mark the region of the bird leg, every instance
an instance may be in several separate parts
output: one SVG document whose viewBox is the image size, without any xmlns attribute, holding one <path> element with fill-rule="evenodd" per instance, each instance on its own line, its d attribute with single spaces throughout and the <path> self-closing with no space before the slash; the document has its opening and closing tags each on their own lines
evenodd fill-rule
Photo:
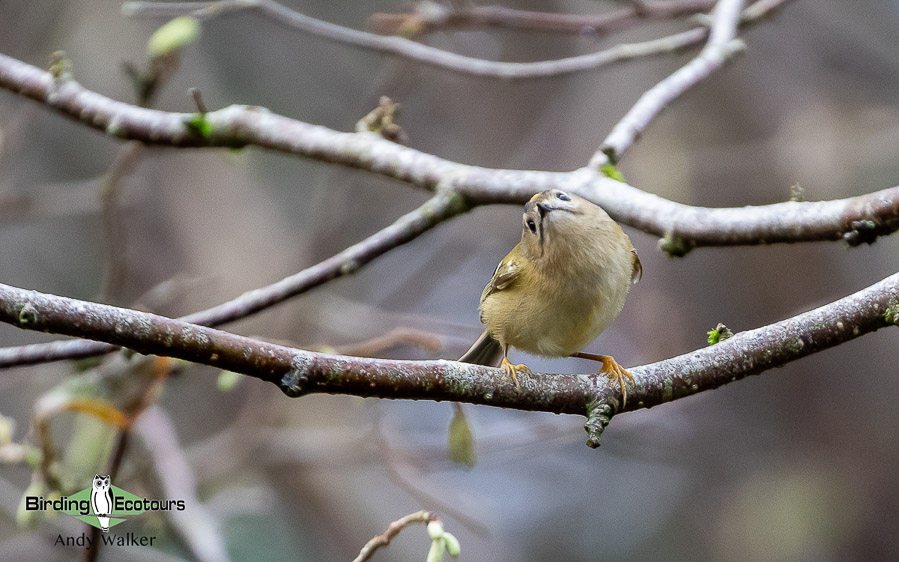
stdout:
<svg viewBox="0 0 899 562">
<path fill-rule="evenodd" d="M 507 343 L 504 348 L 503 358 L 500 367 L 505 371 L 507 375 L 511 377 L 517 390 L 520 391 L 520 386 L 517 377 L 518 373 L 530 374 L 530 370 L 525 364 L 513 364 L 509 361 L 507 356 L 509 348 Z"/>
<path fill-rule="evenodd" d="M 622 409 L 626 404 L 627 392 L 625 384 L 625 378 L 629 379 L 631 383 L 635 383 L 632 375 L 617 363 L 612 356 L 591 354 L 589 353 L 578 352 L 571 355 L 573 357 L 586 359 L 601 362 L 602 366 L 598 373 L 606 373 L 612 381 L 617 382 L 621 389 L 622 397 Z"/>
</svg>

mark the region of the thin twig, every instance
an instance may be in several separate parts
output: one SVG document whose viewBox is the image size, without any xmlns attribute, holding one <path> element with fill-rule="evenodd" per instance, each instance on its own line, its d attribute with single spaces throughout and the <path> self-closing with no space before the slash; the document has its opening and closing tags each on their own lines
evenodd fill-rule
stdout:
<svg viewBox="0 0 899 562">
<path fill-rule="evenodd" d="M 117 304 L 121 300 L 127 274 L 127 232 L 121 206 L 122 192 L 122 184 L 126 177 L 132 173 L 139 163 L 146 148 L 144 144 L 136 142 L 128 142 L 120 148 L 108 172 L 101 178 L 99 198 L 101 203 L 101 221 L 104 228 L 104 242 L 107 264 L 100 294 L 103 301 Z M 125 71 L 133 82 L 138 106 L 148 108 L 152 106 L 159 93 L 177 68 L 180 58 L 176 51 L 153 59 L 149 62 L 147 71 L 139 71 L 131 62 L 124 65 Z"/>
<path fill-rule="evenodd" d="M 214 307 L 183 317 L 185 321 L 203 325 L 216 326 L 249 316 L 321 285 L 328 281 L 353 273 L 366 264 L 389 251 L 412 240 L 449 218 L 466 211 L 468 207 L 462 198 L 450 192 L 440 192 L 419 208 L 401 217 L 391 225 L 341 252 L 317 264 L 263 288 L 254 290 Z M 53 342 L 9 348 L 0 348 L 0 368 L 67 359 L 82 358 L 112 352 L 116 347 L 82 340 Z"/>
<path fill-rule="evenodd" d="M 374 537 L 365 544 L 358 555 L 352 562 L 363 562 L 370 559 L 376 550 L 387 545 L 406 527 L 411 524 L 428 524 L 432 515 L 428 512 L 423 510 L 405 516 L 395 521 L 391 522 L 385 532 Z"/>
<path fill-rule="evenodd" d="M 642 20 L 655 19 L 668 19 L 709 11 L 714 5 L 716 0 L 670 0 L 666 1 L 646 1 L 624 6 L 599 14 L 564 14 L 523 10 L 500 6 L 481 6 L 471 5 L 452 9 L 431 1 L 426 8 L 403 13 L 375 13 L 370 18 L 370 25 L 377 33 L 388 34 L 399 33 L 406 36 L 420 35 L 442 30 L 465 28 L 499 28 L 529 31 L 584 34 L 622 30 Z"/>
<path fill-rule="evenodd" d="M 132 141 L 120 147 L 112 165 L 100 182 L 101 221 L 103 225 L 105 250 L 107 263 L 101 290 L 101 301 L 118 303 L 122 297 L 127 271 L 127 259 L 126 230 L 121 205 L 121 184 L 126 177 L 133 172 L 147 147 L 143 143 Z"/>
<path fill-rule="evenodd" d="M 513 385 L 502 369 L 445 361 L 404 361 L 331 355 L 290 348 L 151 314 L 30 291 L 0 284 L 0 320 L 22 328 L 94 339 L 129 348 L 140 353 L 162 355 L 226 369 L 274 383 L 288 396 L 296 397 L 314 393 L 345 394 L 378 398 L 447 400 L 526 410 L 586 415 L 590 446 L 597 446 L 604 427 L 620 407 L 620 389 L 601 375 L 532 375 L 519 377 L 520 387 Z M 627 405 L 619 411 L 633 411 L 692 395 L 776 367 L 899 322 L 899 273 L 842 299 L 778 323 L 741 333 L 717 344 L 653 364 L 629 369 L 636 380 Z"/>
<path fill-rule="evenodd" d="M 189 511 L 172 510 L 165 512 L 176 530 L 187 544 L 195 558 L 207 562 L 225 561 L 229 559 L 225 540 L 220 523 L 199 497 L 196 477 L 183 449 L 179 444 L 177 432 L 174 424 L 168 415 L 158 406 L 152 406 L 136 421 L 135 430 L 141 437 L 152 460 L 154 469 L 164 493 L 164 497 L 185 499 L 189 506 Z"/>
<path fill-rule="evenodd" d="M 403 474 L 397 465 L 395 452 L 388 441 L 383 430 L 382 417 L 380 413 L 374 417 L 371 433 L 367 438 L 374 447 L 381 459 L 389 479 L 421 505 L 426 506 L 455 520 L 476 536 L 486 539 L 490 537 L 489 528 L 483 523 L 446 502 L 423 490 Z"/>
<path fill-rule="evenodd" d="M 610 64 L 643 57 L 678 53 L 692 46 L 701 44 L 708 35 L 708 28 L 699 27 L 667 37 L 640 43 L 618 45 L 603 51 L 555 60 L 521 63 L 490 61 L 456 54 L 432 47 L 398 36 L 384 36 L 344 27 L 307 16 L 270 0 L 220 0 L 216 2 L 185 2 L 171 3 L 134 1 L 123 4 L 123 12 L 129 15 L 168 17 L 188 14 L 201 19 L 208 19 L 245 10 L 252 10 L 277 23 L 330 40 L 373 51 L 397 56 L 452 71 L 480 76 L 509 79 L 526 79 L 553 76 L 596 69 Z"/>
<path fill-rule="evenodd" d="M 711 30 L 707 44 L 697 57 L 671 75 L 643 94 L 634 106 L 616 125 L 600 146 L 590 162 L 589 167 L 597 168 L 609 161 L 615 165 L 623 154 L 639 137 L 653 119 L 672 101 L 722 67 L 733 56 L 741 51 L 744 47 L 743 43 L 735 39 L 744 0 L 719 0 L 714 9 Z"/>
<path fill-rule="evenodd" d="M 443 347 L 439 338 L 431 333 L 409 328 L 396 327 L 384 334 L 364 341 L 330 347 L 334 353 L 345 355 L 372 357 L 392 347 L 399 345 L 408 345 L 420 348 L 435 356 L 439 355 Z"/>
</svg>

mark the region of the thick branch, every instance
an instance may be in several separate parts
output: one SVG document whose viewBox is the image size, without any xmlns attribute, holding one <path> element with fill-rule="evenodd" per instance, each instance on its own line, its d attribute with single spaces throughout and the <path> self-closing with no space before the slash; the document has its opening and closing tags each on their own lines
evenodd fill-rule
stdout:
<svg viewBox="0 0 899 562">
<path fill-rule="evenodd" d="M 500 203 L 524 204 L 535 192 L 555 188 L 573 191 L 601 205 L 615 220 L 652 234 L 681 239 L 695 246 L 724 246 L 846 239 L 851 242 L 869 241 L 899 229 L 899 186 L 857 197 L 824 202 L 794 202 L 735 208 L 710 208 L 690 206 L 663 199 L 589 169 L 561 172 L 492 169 L 456 163 L 391 142 L 373 133 L 344 133 L 277 115 L 260 108 L 232 106 L 203 115 L 211 130 L 204 136 L 189 124 L 198 114 L 170 113 L 136 107 L 91 92 L 72 80 L 57 82 L 49 73 L 0 54 L 0 86 L 41 103 L 81 123 L 119 138 L 138 140 L 150 144 L 180 147 L 230 147 L 251 145 L 374 172 L 431 191 L 441 184 L 459 194 L 472 206 Z"/>
<path fill-rule="evenodd" d="M 500 369 L 446 361 L 403 361 L 351 357 L 312 352 L 286 347 L 155 315 L 0 285 L 0 321 L 27 329 L 95 339 L 144 353 L 168 356 L 222 368 L 272 382 L 289 396 L 326 393 L 397 399 L 449 400 L 517 409 L 586 415 L 590 444 L 597 447 L 599 435 L 619 406 L 617 385 L 609 385 L 605 376 L 532 374 L 519 377 L 520 391 Z M 670 359 L 630 369 L 636 381 L 626 411 L 647 408 L 714 388 L 835 346 L 893 323 L 899 323 L 899 273 L 869 287 L 832 303 L 774 324 L 738 334 L 724 342 Z"/>
<path fill-rule="evenodd" d="M 391 225 L 330 258 L 270 285 L 250 291 L 236 298 L 211 308 L 183 317 L 183 321 L 209 326 L 216 326 L 249 316 L 321 285 L 328 281 L 353 273 L 363 266 L 392 249 L 409 242 L 444 221 L 469 209 L 461 197 L 451 192 L 440 191 L 419 208 L 403 216 Z M 17 366 L 61 360 L 82 358 L 111 352 L 118 348 L 102 343 L 80 340 L 36 344 L 0 349 L 0 369 Z"/>
</svg>

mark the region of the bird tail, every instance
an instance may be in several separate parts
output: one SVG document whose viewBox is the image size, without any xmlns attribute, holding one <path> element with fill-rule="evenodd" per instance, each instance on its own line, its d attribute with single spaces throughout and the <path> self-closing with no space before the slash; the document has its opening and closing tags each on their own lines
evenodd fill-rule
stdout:
<svg viewBox="0 0 899 562">
<path fill-rule="evenodd" d="M 472 364 L 488 366 L 498 366 L 503 355 L 501 344 L 485 330 L 482 334 L 471 347 L 458 361 Z"/>
</svg>

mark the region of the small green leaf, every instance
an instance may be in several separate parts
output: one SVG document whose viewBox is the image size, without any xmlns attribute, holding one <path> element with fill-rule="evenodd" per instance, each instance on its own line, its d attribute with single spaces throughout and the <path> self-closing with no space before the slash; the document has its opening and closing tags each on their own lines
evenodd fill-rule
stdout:
<svg viewBox="0 0 899 562">
<path fill-rule="evenodd" d="M 708 332 L 708 344 L 713 345 L 731 338 L 734 334 L 727 326 L 719 322 L 715 329 Z"/>
<path fill-rule="evenodd" d="M 206 114 L 198 113 L 192 115 L 185 123 L 194 133 L 204 138 L 208 138 L 212 135 L 213 129 L 212 125 L 206 118 Z"/>
<path fill-rule="evenodd" d="M 454 415 L 451 422 L 449 430 L 449 451 L 451 460 L 455 463 L 462 464 L 471 468 L 475 466 L 477 462 L 477 458 L 475 445 L 472 433 L 463 410 L 460 405 L 454 404 Z"/>
<path fill-rule="evenodd" d="M 224 370 L 220 373 L 217 380 L 217 387 L 220 392 L 231 392 L 243 378 L 239 373 Z"/>
<path fill-rule="evenodd" d="M 199 34 L 200 29 L 198 20 L 189 16 L 184 16 L 173 19 L 158 29 L 148 40 L 147 49 L 149 58 L 158 58 L 169 54 L 186 46 L 195 41 Z"/>
<path fill-rule="evenodd" d="M 614 164 L 608 162 L 601 165 L 600 168 L 600 172 L 611 179 L 621 182 L 625 181 L 622 174 Z"/>
</svg>

